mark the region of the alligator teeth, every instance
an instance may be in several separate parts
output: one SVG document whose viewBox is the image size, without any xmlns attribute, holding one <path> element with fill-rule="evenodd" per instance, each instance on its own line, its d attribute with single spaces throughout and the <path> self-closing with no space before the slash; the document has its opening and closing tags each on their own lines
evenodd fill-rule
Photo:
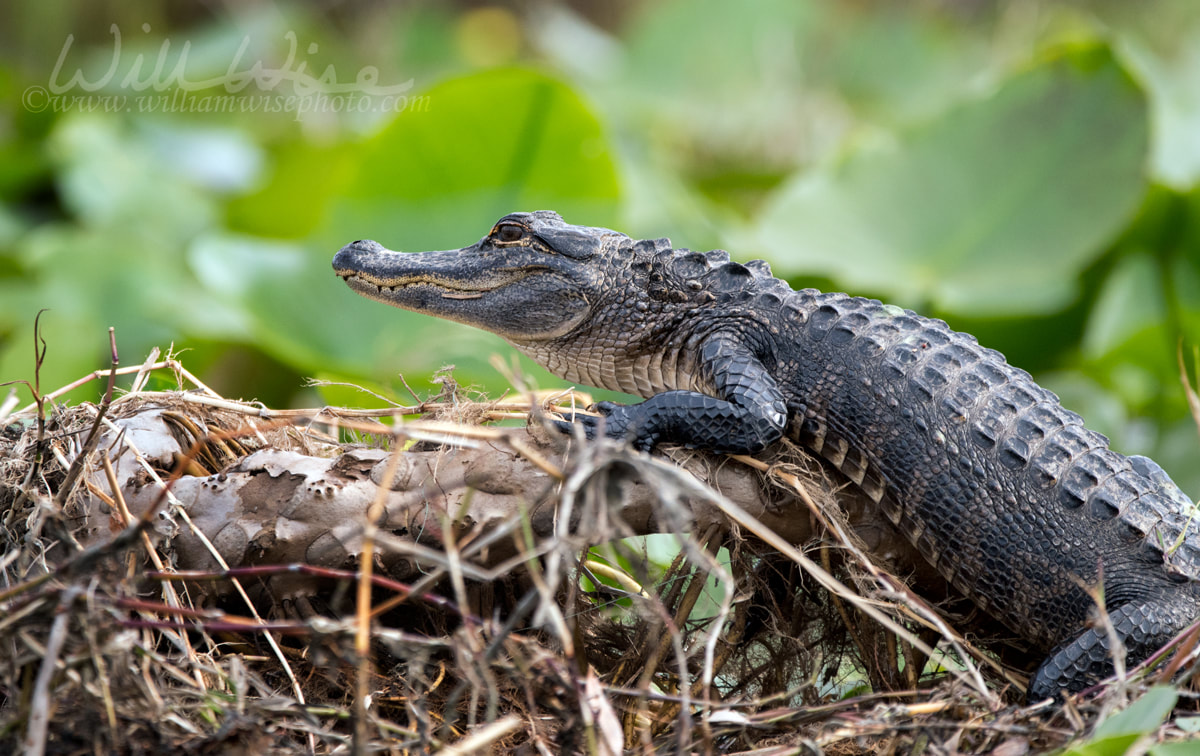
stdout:
<svg viewBox="0 0 1200 756">
<path fill-rule="evenodd" d="M 466 300 L 471 299 L 477 299 L 483 296 L 482 292 L 458 292 L 452 293 L 448 292 L 444 292 L 441 296 L 446 299 Z"/>
</svg>

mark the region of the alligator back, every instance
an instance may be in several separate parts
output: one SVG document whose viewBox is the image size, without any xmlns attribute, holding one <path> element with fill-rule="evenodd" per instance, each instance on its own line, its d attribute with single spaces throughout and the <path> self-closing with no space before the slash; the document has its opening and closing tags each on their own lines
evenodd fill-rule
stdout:
<svg viewBox="0 0 1200 756">
<path fill-rule="evenodd" d="M 1080 416 L 1061 407 L 1056 396 L 967 334 L 952 331 L 945 323 L 872 300 L 805 290 L 786 298 L 776 357 L 794 419 L 788 430 L 800 443 L 824 457 L 875 500 L 935 567 L 962 591 L 1022 635 L 1048 650 L 1080 632 L 1093 603 L 1079 583 L 1094 583 L 1102 568 L 1109 606 L 1155 596 L 1188 579 L 1200 578 L 1200 545 L 1187 532 L 1191 502 L 1153 461 L 1111 452 L 1104 436 L 1086 429 Z M 1196 604 L 1195 586 L 1186 587 L 1183 600 Z"/>
</svg>

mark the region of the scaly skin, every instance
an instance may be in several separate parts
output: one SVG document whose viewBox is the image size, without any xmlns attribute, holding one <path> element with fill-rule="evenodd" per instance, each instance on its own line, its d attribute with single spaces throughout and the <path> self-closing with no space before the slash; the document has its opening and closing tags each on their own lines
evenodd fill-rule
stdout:
<svg viewBox="0 0 1200 756">
<path fill-rule="evenodd" d="M 1087 626 L 1094 603 L 1082 586 L 1095 584 L 1102 573 L 1106 608 L 1134 663 L 1146 658 L 1200 615 L 1200 541 L 1184 513 L 1193 505 L 1153 461 L 1109 451 L 1105 440 L 1000 354 L 937 321 L 877 301 L 812 290 L 793 291 L 762 262 L 732 263 L 724 252 L 673 251 L 667 239 L 637 241 L 611 230 L 568 225 L 552 212 L 506 215 L 482 241 L 460 250 L 409 254 L 390 252 L 374 242 L 354 242 L 337 253 L 333 267 L 354 291 L 388 304 L 469 324 L 497 333 L 555 374 L 571 381 L 646 397 L 639 405 L 599 404 L 603 419 L 580 418 L 590 437 L 600 431 L 646 450 L 663 441 L 730 453 L 754 453 L 785 434 L 821 456 L 877 502 L 936 569 L 977 604 L 1048 654 L 1030 685 L 1031 700 L 1080 689 L 1111 671 L 1107 634 Z"/>
</svg>

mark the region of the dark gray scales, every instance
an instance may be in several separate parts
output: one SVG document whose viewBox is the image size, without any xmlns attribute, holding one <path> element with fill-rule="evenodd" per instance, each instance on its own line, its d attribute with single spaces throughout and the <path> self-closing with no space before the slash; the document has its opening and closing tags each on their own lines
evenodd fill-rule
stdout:
<svg viewBox="0 0 1200 756">
<path fill-rule="evenodd" d="M 1118 454 L 1026 373 L 945 323 L 872 300 L 813 290 L 793 291 L 762 262 L 733 263 L 726 253 L 674 250 L 667 239 L 637 241 L 607 229 L 571 226 L 551 212 L 506 215 L 480 242 L 460 250 L 400 255 L 367 241 L 349 245 L 335 256 L 334 269 L 359 293 L 389 304 L 464 322 L 495 332 L 568 381 L 642 395 L 647 401 L 634 405 L 600 404 L 605 421 L 581 420 L 590 436 L 603 429 L 645 450 L 665 441 L 718 451 L 753 453 L 787 434 L 831 464 L 875 501 L 940 572 L 978 605 L 1049 654 L 1030 686 L 1031 699 L 1082 689 L 1112 670 L 1107 637 L 1087 624 L 1094 604 L 1078 582 L 1095 583 L 1102 565 L 1106 608 L 1134 663 L 1145 658 L 1200 616 L 1200 538 L 1188 517 L 1193 504 L 1152 460 Z"/>
</svg>

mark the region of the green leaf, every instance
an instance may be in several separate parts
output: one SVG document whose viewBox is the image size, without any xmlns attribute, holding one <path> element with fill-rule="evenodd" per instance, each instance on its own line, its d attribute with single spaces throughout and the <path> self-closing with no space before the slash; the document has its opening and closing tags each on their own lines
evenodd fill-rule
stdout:
<svg viewBox="0 0 1200 756">
<path fill-rule="evenodd" d="M 1063 308 L 1075 295 L 1079 273 L 1098 256 L 1128 220 L 1146 189 L 1142 171 L 1147 152 L 1148 128 L 1144 97 L 1105 47 L 1075 49 L 1007 81 L 990 96 L 958 107 L 918 129 L 899 135 L 893 143 L 860 147 L 837 166 L 791 179 L 771 200 L 758 223 L 757 246 L 786 274 L 828 274 L 852 290 L 876 292 L 909 304 L 933 304 L 947 311 L 973 315 L 1046 313 Z"/>
<path fill-rule="evenodd" d="M 1200 756 L 1200 741 L 1192 740 L 1193 741 L 1176 742 L 1159 744 L 1151 747 L 1147 752 L 1148 756 Z"/>
<path fill-rule="evenodd" d="M 1147 252 L 1125 256 L 1108 276 L 1098 297 L 1083 340 L 1083 350 L 1086 357 L 1096 358 L 1108 353 L 1142 330 L 1161 324 L 1166 316 L 1156 261 Z"/>
<path fill-rule="evenodd" d="M 1154 140 L 1150 166 L 1155 178 L 1176 189 L 1185 190 L 1196 186 L 1200 176 L 1200 20 L 1193 12 L 1190 24 L 1183 33 L 1183 39 L 1171 45 L 1154 44 L 1127 30 L 1119 36 L 1121 53 L 1146 86 L 1153 113 Z"/>
<path fill-rule="evenodd" d="M 68 116 L 56 127 L 49 140 L 49 149 L 56 164 L 58 188 L 66 208 L 86 226 L 117 228 L 121 233 L 143 234 L 151 231 L 182 240 L 211 224 L 216 217 L 212 199 L 178 176 L 155 158 L 152 145 L 145 134 L 124 125 L 121 121 L 92 114 Z"/>
<path fill-rule="evenodd" d="M 1094 738 L 1075 745 L 1062 752 L 1061 756 L 1124 756 L 1131 746 L 1137 741 L 1140 736 L 1131 734 L 1106 738 Z"/>
<path fill-rule="evenodd" d="M 0 375 L 5 380 L 33 377 L 32 328 L 37 310 L 49 308 L 41 320 L 42 334 L 48 344 L 47 360 L 41 375 L 43 389 L 52 390 L 91 371 L 109 366 L 107 328 L 114 326 L 122 364 L 140 364 L 152 346 L 168 347 L 189 324 L 210 323 L 220 312 L 195 284 L 178 255 L 165 254 L 177 240 L 164 239 L 148 231 L 147 227 L 86 229 L 66 224 L 44 225 L 22 238 L 16 250 L 30 273 L 24 278 L 0 279 L 0 334 L 10 333 L 14 339 L 0 354 Z"/>
<path fill-rule="evenodd" d="M 357 155 L 350 145 L 340 144 L 328 145 L 296 140 L 280 146 L 273 154 L 269 180 L 253 192 L 230 201 L 227 211 L 227 223 L 231 230 L 282 238 L 305 238 L 314 232 L 325 219 L 331 196 L 344 184 L 348 161 Z"/>
<path fill-rule="evenodd" d="M 1182 716 L 1176 718 L 1175 725 L 1180 729 L 1186 732 L 1195 733 L 1200 733 L 1200 716 L 1190 716 L 1186 717 Z"/>
<path fill-rule="evenodd" d="M 72 217 L 34 225 L 5 251 L 2 267 L 18 274 L 0 278 L 0 375 L 4 380 L 33 377 L 32 323 L 39 309 L 49 308 L 41 323 L 49 351 L 41 375 L 43 389 L 51 390 L 109 363 L 107 328 L 113 326 L 123 364 L 140 363 L 151 347 L 179 343 L 182 332 L 216 331 L 224 313 L 199 286 L 179 253 L 194 236 L 213 224 L 217 215 L 214 198 L 154 158 L 154 146 L 134 124 L 96 114 L 68 114 L 54 127 L 48 145 L 63 206 Z"/>
<path fill-rule="evenodd" d="M 1114 253 L 1115 266 L 1100 265 L 1087 277 L 1098 290 L 1089 310 L 1077 366 L 1099 387 L 1119 399 L 1125 408 L 1124 418 L 1099 414 L 1091 396 L 1078 404 L 1066 404 L 1092 421 L 1099 418 L 1097 429 L 1111 437 L 1114 450 L 1151 456 L 1189 493 L 1200 490 L 1200 469 L 1196 464 L 1195 431 L 1180 382 L 1177 357 L 1181 343 L 1186 354 L 1200 339 L 1200 260 L 1194 252 L 1200 242 L 1200 229 L 1188 220 L 1200 206 L 1200 190 L 1185 196 L 1157 186 L 1151 189 L 1135 223 L 1126 229 Z M 1119 421 L 1106 427 L 1105 419 Z"/>
<path fill-rule="evenodd" d="M 1155 731 L 1171 712 L 1178 697 L 1177 691 L 1169 686 L 1154 686 L 1124 710 L 1112 715 L 1099 724 L 1091 738 L 1073 745 L 1063 752 L 1061 756 L 1123 756 L 1138 739 Z"/>
<path fill-rule="evenodd" d="M 827 4 L 826 11 L 806 38 L 802 61 L 806 75 L 830 88 L 833 94 L 858 111 L 871 115 L 883 122 L 908 120 L 933 114 L 968 89 L 973 80 L 990 75 L 989 69 L 998 62 L 988 60 L 988 50 L 981 37 L 960 26 L 948 25 L 940 15 L 914 4 L 868 7 L 848 3 Z"/>
<path fill-rule="evenodd" d="M 1178 692 L 1170 686 L 1154 686 L 1127 708 L 1108 717 L 1096 729 L 1095 738 L 1111 738 L 1128 735 L 1140 735 L 1152 732 L 1157 729 L 1171 712 L 1178 697 Z"/>
<path fill-rule="evenodd" d="M 338 245 L 360 238 L 376 238 L 388 246 L 422 249 L 467 245 L 483 235 L 499 217 L 517 210 L 555 209 L 570 221 L 594 225 L 612 222 L 618 196 L 617 180 L 607 141 L 600 123 L 575 92 L 561 81 L 525 69 L 502 69 L 449 80 L 412 99 L 412 105 L 366 146 L 344 193 L 334 209 L 329 227 Z"/>
<path fill-rule="evenodd" d="M 784 116 L 797 114 L 797 104 L 787 97 L 768 97 L 763 95 L 781 86 L 796 92 L 802 70 L 796 55 L 797 43 L 823 14 L 820 4 L 767 0 L 758 4 L 757 12 L 749 13 L 739 4 L 713 0 L 675 0 L 644 5 L 630 28 L 619 71 L 621 92 L 630 96 L 658 126 L 699 135 L 699 139 L 728 134 L 732 128 L 760 128 Z M 730 51 L 735 54 L 716 55 L 717 50 Z"/>
</svg>

